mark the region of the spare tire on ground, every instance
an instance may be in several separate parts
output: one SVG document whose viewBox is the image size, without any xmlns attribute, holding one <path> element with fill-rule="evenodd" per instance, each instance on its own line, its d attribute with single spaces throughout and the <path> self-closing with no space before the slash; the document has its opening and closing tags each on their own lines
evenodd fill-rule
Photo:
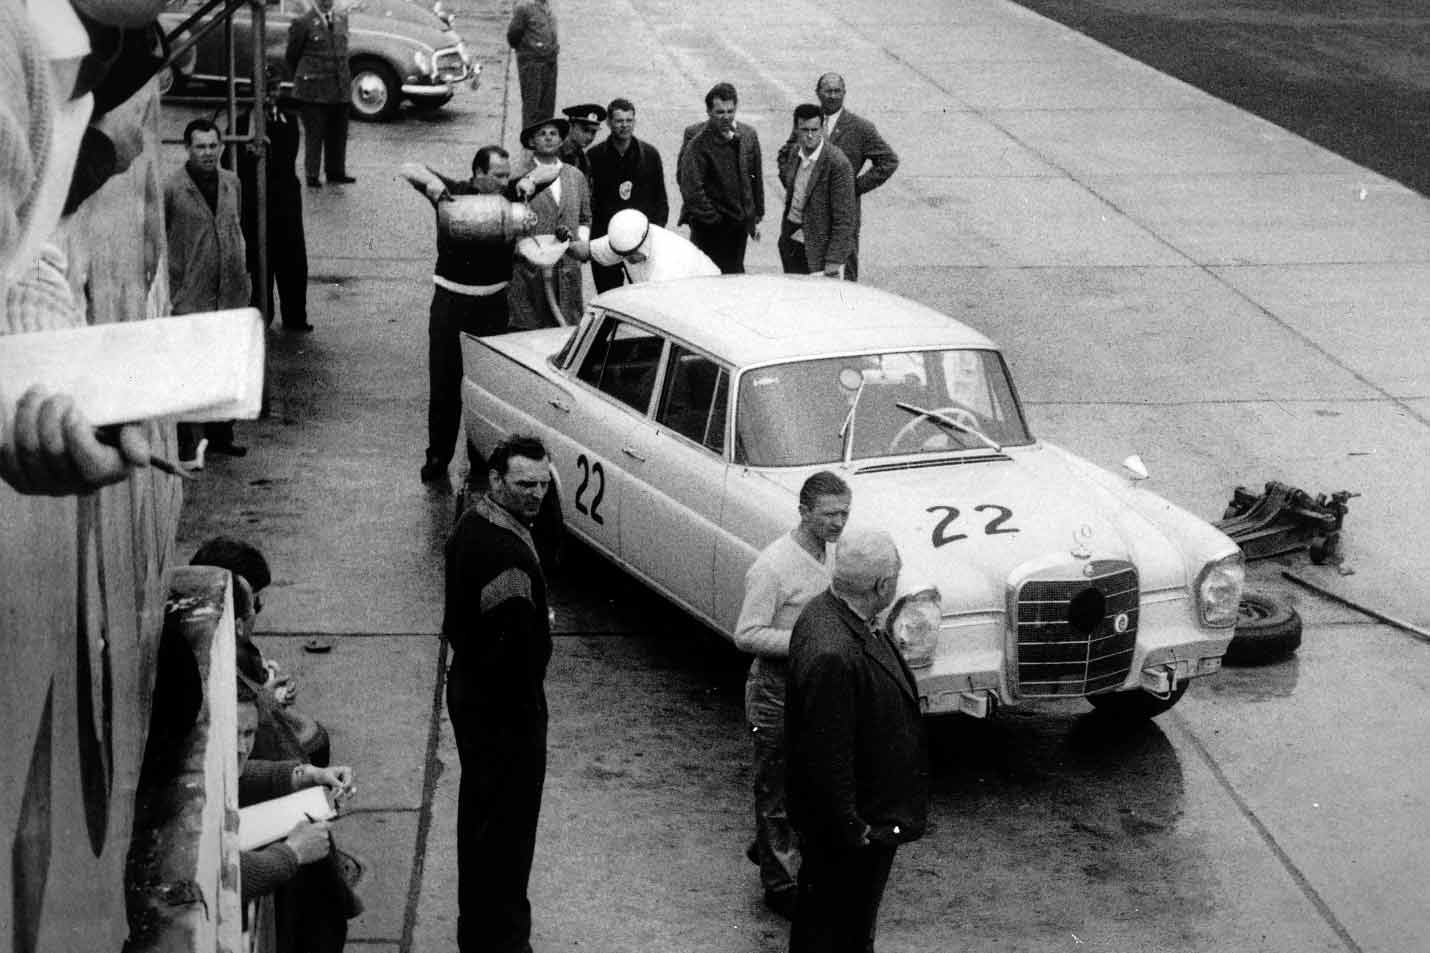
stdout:
<svg viewBox="0 0 1430 953">
<path fill-rule="evenodd" d="M 1224 658 L 1224 664 L 1235 666 L 1258 665 L 1278 660 L 1295 652 L 1302 640 L 1302 621 L 1296 610 L 1280 600 L 1266 594 L 1248 592 L 1242 596 L 1234 636 Z"/>
</svg>

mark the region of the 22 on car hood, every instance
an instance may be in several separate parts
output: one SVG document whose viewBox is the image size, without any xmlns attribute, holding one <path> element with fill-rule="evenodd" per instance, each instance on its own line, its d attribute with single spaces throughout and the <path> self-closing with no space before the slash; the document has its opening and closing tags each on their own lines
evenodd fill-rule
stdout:
<svg viewBox="0 0 1430 953">
<path fill-rule="evenodd" d="M 963 462 L 868 472 L 867 465 L 845 475 L 854 491 L 850 524 L 884 529 L 895 535 L 904 564 L 903 583 L 936 583 L 944 593 L 946 608 L 1001 609 L 1005 602 L 1005 584 L 1015 569 L 1032 561 L 1078 563 L 1073 551 L 1086 552 L 1091 559 L 1122 559 L 1136 564 L 1143 591 L 1184 587 L 1216 547 L 1216 530 L 1143 488 L 1120 483 L 1110 474 L 1090 475 L 1090 464 L 1047 444 L 1006 450 L 1006 459 L 994 456 Z M 808 472 L 770 472 L 770 477 L 796 491 Z"/>
</svg>

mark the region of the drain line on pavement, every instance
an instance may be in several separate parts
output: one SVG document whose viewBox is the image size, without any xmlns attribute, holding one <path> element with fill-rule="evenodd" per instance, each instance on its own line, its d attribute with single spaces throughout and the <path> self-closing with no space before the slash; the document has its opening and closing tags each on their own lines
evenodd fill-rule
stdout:
<svg viewBox="0 0 1430 953">
<path fill-rule="evenodd" d="M 1171 713 L 1179 728 L 1189 739 L 1203 762 L 1232 800 L 1241 814 L 1253 828 L 1303 894 L 1338 938 L 1349 953 L 1365 953 L 1300 868 L 1281 846 L 1271 832 L 1237 791 L 1201 740 L 1191 729 L 1184 715 L 1175 711 Z"/>
</svg>

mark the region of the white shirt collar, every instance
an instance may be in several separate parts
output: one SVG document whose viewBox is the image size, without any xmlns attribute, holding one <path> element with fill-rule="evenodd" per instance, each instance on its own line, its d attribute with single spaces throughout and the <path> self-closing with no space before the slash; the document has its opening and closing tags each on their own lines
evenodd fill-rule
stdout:
<svg viewBox="0 0 1430 953">
<path fill-rule="evenodd" d="M 819 158 L 826 140 L 822 138 L 816 147 L 815 150 L 806 157 L 802 150 L 797 150 L 800 157 L 801 164 L 811 164 Z"/>
</svg>

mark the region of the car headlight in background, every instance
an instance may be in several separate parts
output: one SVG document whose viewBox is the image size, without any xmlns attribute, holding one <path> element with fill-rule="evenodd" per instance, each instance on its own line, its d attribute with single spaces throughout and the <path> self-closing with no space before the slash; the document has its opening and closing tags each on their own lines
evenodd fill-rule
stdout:
<svg viewBox="0 0 1430 953">
<path fill-rule="evenodd" d="M 424 50 L 417 50 L 413 52 L 413 60 L 418 70 L 425 76 L 430 76 L 433 71 L 433 59 L 431 54 Z"/>
<path fill-rule="evenodd" d="M 1203 624 L 1216 627 L 1235 626 L 1245 577 L 1245 572 L 1242 554 L 1238 552 L 1206 565 L 1198 577 L 1196 592 L 1199 615 Z"/>
</svg>

